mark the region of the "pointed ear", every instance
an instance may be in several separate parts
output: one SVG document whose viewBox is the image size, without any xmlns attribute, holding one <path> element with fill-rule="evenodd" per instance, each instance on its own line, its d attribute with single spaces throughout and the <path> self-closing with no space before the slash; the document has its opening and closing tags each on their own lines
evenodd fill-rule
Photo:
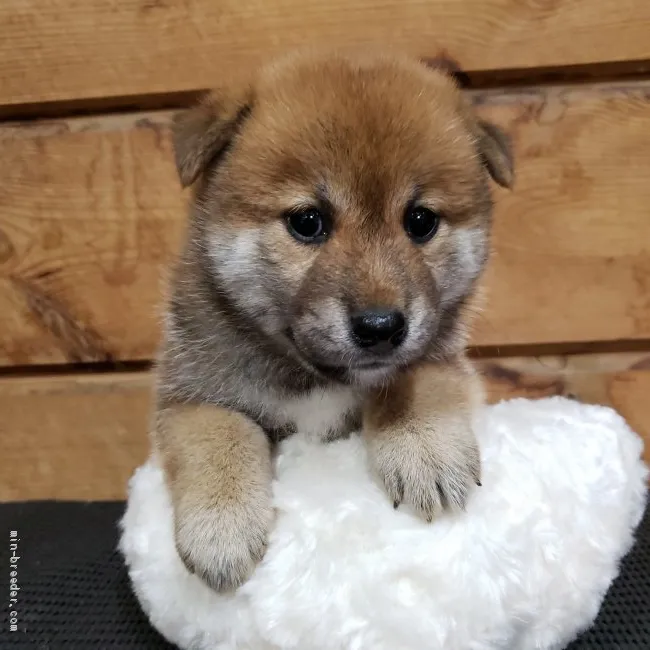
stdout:
<svg viewBox="0 0 650 650">
<path fill-rule="evenodd" d="M 175 160 L 179 176 L 183 187 L 191 185 L 213 160 L 223 152 L 250 112 L 252 104 L 252 91 L 246 90 L 241 92 L 228 94 L 217 91 L 210 93 L 197 106 L 179 114 L 174 119 L 172 125 L 172 136 Z"/>
<path fill-rule="evenodd" d="M 475 131 L 479 152 L 484 164 L 494 181 L 503 187 L 512 188 L 514 181 L 514 166 L 511 141 L 510 137 L 498 127 L 488 122 L 478 119 L 475 123 Z"/>
<path fill-rule="evenodd" d="M 442 72 L 453 79 L 459 88 L 466 88 L 470 86 L 470 80 L 469 75 L 463 71 L 459 63 L 445 53 L 441 53 L 436 56 L 422 61 L 430 68 Z"/>
<path fill-rule="evenodd" d="M 514 185 L 514 165 L 511 138 L 498 127 L 489 122 L 476 117 L 470 100 L 463 98 L 461 102 L 461 113 L 469 126 L 476 139 L 478 150 L 485 167 L 494 181 L 500 185 L 509 189 Z M 431 68 L 442 72 L 453 79 L 457 87 L 461 89 L 469 86 L 469 77 L 462 70 L 457 62 L 445 55 L 441 54 L 435 58 L 424 61 Z"/>
</svg>

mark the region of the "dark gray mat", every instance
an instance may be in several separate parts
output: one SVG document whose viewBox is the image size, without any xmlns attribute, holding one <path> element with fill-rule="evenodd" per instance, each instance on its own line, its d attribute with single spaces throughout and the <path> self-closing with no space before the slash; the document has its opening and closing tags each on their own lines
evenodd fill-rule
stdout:
<svg viewBox="0 0 650 650">
<path fill-rule="evenodd" d="M 164 641 L 149 625 L 130 590 L 128 577 L 120 556 L 115 550 L 118 538 L 116 523 L 123 513 L 124 503 L 28 502 L 24 503 L 0 504 L 0 562 L 3 578 L 3 618 L 0 633 L 0 648 L 98 650 L 117 648 L 124 650 L 170 650 L 174 647 Z M 638 531 L 637 543 L 624 562 L 621 574 L 610 590 L 595 626 L 570 646 L 570 650 L 650 650 L 650 509 Z M 10 632 L 9 609 L 10 533 L 13 529 L 18 533 L 18 550 L 17 583 L 20 588 L 16 606 L 18 631 Z"/>
</svg>

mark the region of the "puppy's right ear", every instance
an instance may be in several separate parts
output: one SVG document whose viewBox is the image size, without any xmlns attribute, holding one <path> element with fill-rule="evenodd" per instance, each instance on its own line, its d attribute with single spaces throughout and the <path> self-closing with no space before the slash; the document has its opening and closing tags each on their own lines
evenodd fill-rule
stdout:
<svg viewBox="0 0 650 650">
<path fill-rule="evenodd" d="M 199 105 L 175 116 L 172 125 L 172 136 L 175 160 L 179 176 L 183 187 L 191 185 L 206 168 L 226 147 L 250 112 L 252 104 L 252 92 L 248 89 L 239 93 L 230 94 L 213 92 L 206 96 Z"/>
<path fill-rule="evenodd" d="M 486 168 L 494 181 L 503 187 L 512 189 L 515 176 L 511 141 L 509 136 L 498 127 L 482 119 L 477 119 L 475 129 L 475 133 L 478 143 L 479 152 Z"/>
</svg>

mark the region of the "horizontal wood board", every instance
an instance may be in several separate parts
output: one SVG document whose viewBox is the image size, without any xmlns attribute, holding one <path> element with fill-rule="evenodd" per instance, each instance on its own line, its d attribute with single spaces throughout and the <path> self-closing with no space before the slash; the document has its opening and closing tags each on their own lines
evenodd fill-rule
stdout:
<svg viewBox="0 0 650 650">
<path fill-rule="evenodd" d="M 214 86 L 229 76 L 241 76 L 271 57 L 293 48 L 374 45 L 395 47 L 422 57 L 449 56 L 466 71 L 567 66 L 650 59 L 650 4 L 645 0 L 540 0 L 337 0 L 325 2 L 318 0 L 233 1 L 229 0 L 67 0 L 4 0 L 0 5 L 0 106 L 185 91 Z"/>
</svg>

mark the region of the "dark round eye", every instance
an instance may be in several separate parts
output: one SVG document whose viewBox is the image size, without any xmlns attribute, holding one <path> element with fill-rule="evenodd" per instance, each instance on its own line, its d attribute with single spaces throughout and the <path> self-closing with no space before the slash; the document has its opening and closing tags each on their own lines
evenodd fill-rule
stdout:
<svg viewBox="0 0 650 650">
<path fill-rule="evenodd" d="M 318 243 L 324 240 L 328 236 L 326 220 L 323 214 L 316 207 L 310 207 L 302 209 L 290 211 L 286 217 L 288 230 L 293 237 L 299 241 L 305 243 Z"/>
<path fill-rule="evenodd" d="M 424 243 L 430 240 L 437 232 L 441 218 L 439 214 L 423 206 L 412 206 L 407 209 L 404 219 L 404 227 L 407 233 L 412 240 L 417 243 Z"/>
</svg>

